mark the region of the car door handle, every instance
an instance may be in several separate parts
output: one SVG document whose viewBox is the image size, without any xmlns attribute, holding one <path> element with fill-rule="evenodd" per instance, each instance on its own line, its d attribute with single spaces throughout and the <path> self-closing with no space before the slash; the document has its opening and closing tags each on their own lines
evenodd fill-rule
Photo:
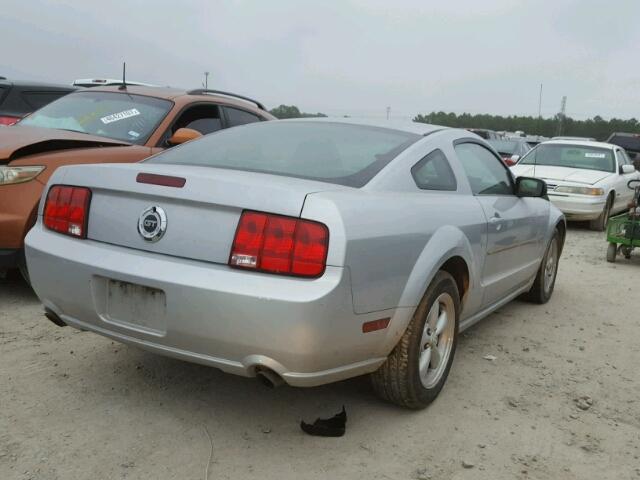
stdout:
<svg viewBox="0 0 640 480">
<path fill-rule="evenodd" d="M 495 229 L 496 231 L 500 231 L 502 227 L 502 219 L 498 213 L 496 212 L 493 217 L 490 218 L 489 223 L 493 225 L 495 225 Z"/>
</svg>

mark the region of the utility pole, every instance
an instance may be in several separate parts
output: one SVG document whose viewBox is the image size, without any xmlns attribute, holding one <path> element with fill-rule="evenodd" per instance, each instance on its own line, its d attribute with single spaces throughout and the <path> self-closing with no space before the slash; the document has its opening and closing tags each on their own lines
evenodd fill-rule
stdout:
<svg viewBox="0 0 640 480">
<path fill-rule="evenodd" d="M 543 84 L 541 83 L 540 85 L 539 96 L 538 115 L 536 129 L 536 133 L 538 137 L 538 141 L 541 134 L 540 130 L 541 114 L 542 94 L 543 88 Z"/>
<path fill-rule="evenodd" d="M 563 129 L 563 125 L 564 119 L 566 115 L 566 106 L 567 96 L 563 96 L 561 101 L 561 105 L 559 114 L 558 115 L 558 125 L 557 134 L 558 136 L 562 135 Z"/>
<path fill-rule="evenodd" d="M 390 116 L 391 108 L 389 105 L 387 108 L 386 106 L 386 119 L 389 120 Z"/>
<path fill-rule="evenodd" d="M 205 79 L 204 84 L 204 88 L 207 89 L 208 89 L 208 77 L 210 73 L 211 72 L 205 71 L 207 72 L 204 72 Z"/>
<path fill-rule="evenodd" d="M 542 99 L 543 85 L 541 82 L 540 86 L 539 95 L 539 103 L 538 114 L 538 118 L 541 118 L 541 109 Z"/>
</svg>

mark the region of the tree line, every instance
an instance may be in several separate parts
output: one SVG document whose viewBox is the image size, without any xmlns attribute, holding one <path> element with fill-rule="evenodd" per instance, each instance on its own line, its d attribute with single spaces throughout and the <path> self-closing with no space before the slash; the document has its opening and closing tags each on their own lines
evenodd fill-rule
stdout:
<svg viewBox="0 0 640 480">
<path fill-rule="evenodd" d="M 550 118 L 539 118 L 531 116 L 505 116 L 485 114 L 472 114 L 466 113 L 458 114 L 451 112 L 438 111 L 427 114 L 418 114 L 412 121 L 459 128 L 480 128 L 498 131 L 523 131 L 528 135 L 541 135 L 547 137 L 552 137 L 558 135 L 589 137 L 599 140 L 605 140 L 614 132 L 640 133 L 640 122 L 635 118 L 625 120 L 616 118 L 607 120 L 597 115 L 592 118 L 584 120 L 579 120 L 559 114 Z M 297 106 L 283 104 L 269 111 L 273 115 L 279 119 L 322 117 L 328 117 L 323 113 L 313 113 L 301 112 Z"/>
<path fill-rule="evenodd" d="M 498 131 L 523 131 L 528 135 L 540 135 L 548 137 L 559 135 L 587 137 L 591 137 L 601 141 L 607 139 L 612 132 L 640 133 L 640 122 L 634 118 L 628 120 L 613 118 L 608 121 L 597 115 L 592 118 L 584 120 L 578 120 L 559 114 L 551 118 L 540 118 L 529 116 L 504 116 L 484 114 L 474 114 L 464 113 L 459 115 L 454 113 L 440 111 L 427 114 L 419 114 L 413 120 L 417 122 L 460 128 L 480 128 Z"/>
<path fill-rule="evenodd" d="M 312 113 L 300 112 L 297 106 L 292 105 L 288 106 L 284 104 L 270 110 L 270 113 L 279 119 L 300 118 L 325 117 L 328 115 L 321 113 Z"/>
</svg>

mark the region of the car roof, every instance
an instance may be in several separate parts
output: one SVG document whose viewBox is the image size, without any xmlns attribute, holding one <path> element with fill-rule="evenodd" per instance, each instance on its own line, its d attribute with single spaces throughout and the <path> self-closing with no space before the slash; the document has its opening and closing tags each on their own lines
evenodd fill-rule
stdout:
<svg viewBox="0 0 640 480">
<path fill-rule="evenodd" d="M 211 93 L 207 93 L 203 90 L 188 90 L 171 87 L 145 86 L 127 84 L 126 89 L 126 93 L 170 100 L 175 100 L 181 97 L 195 98 L 200 97 L 204 97 L 209 100 L 214 99 L 222 103 L 235 106 L 245 107 L 249 105 L 251 110 L 265 112 L 268 110 L 259 108 L 259 102 L 231 93 Z M 97 86 L 85 89 L 82 91 L 99 92 L 125 93 L 121 85 L 115 85 L 111 86 Z"/>
<path fill-rule="evenodd" d="M 397 130 L 420 135 L 427 135 L 436 131 L 445 129 L 449 129 L 449 127 L 435 125 L 417 122 L 397 120 L 373 119 L 363 119 L 347 117 L 325 117 L 321 118 L 303 118 L 279 120 L 281 122 L 303 122 L 326 123 L 337 123 L 362 126 L 367 126 Z"/>
<path fill-rule="evenodd" d="M 76 86 L 85 86 L 83 85 L 97 86 L 104 85 L 102 86 L 120 85 L 123 81 L 118 79 L 100 78 L 93 78 L 88 78 L 78 79 L 74 80 L 73 85 Z M 141 82 L 127 80 L 127 85 L 150 86 L 158 86 L 152 84 Z"/>
<path fill-rule="evenodd" d="M 542 144 L 555 144 L 568 145 L 590 147 L 602 148 L 613 149 L 619 146 L 611 144 L 610 143 L 593 141 L 581 140 L 566 140 L 558 139 L 556 140 L 550 140 L 539 143 Z"/>
<path fill-rule="evenodd" d="M 169 87 L 153 87 L 134 85 L 126 85 L 126 92 L 133 94 L 166 99 L 173 99 L 179 96 L 186 95 L 186 90 Z M 87 89 L 84 91 L 99 92 L 105 92 L 124 93 L 124 89 L 121 89 L 121 85 L 116 85 L 112 86 L 98 86 Z"/>
</svg>

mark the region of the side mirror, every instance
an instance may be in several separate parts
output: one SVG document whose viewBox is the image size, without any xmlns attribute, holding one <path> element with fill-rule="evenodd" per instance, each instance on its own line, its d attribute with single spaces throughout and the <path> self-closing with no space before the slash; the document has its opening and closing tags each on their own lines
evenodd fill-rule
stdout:
<svg viewBox="0 0 640 480">
<path fill-rule="evenodd" d="M 545 197 L 547 194 L 547 187 L 546 183 L 542 180 L 536 178 L 526 177 L 518 177 L 516 180 L 516 195 L 519 197 Z"/>
<path fill-rule="evenodd" d="M 620 173 L 622 174 L 626 174 L 633 173 L 637 170 L 636 169 L 633 165 L 626 164 L 623 164 L 620 168 Z"/>
<path fill-rule="evenodd" d="M 196 130 L 188 128 L 180 128 L 166 141 L 171 145 L 178 145 L 198 138 L 202 136 L 202 134 Z"/>
<path fill-rule="evenodd" d="M 517 154 L 515 154 L 510 157 L 511 162 L 512 160 L 514 164 L 514 165 L 520 160 L 521 156 Z"/>
</svg>

